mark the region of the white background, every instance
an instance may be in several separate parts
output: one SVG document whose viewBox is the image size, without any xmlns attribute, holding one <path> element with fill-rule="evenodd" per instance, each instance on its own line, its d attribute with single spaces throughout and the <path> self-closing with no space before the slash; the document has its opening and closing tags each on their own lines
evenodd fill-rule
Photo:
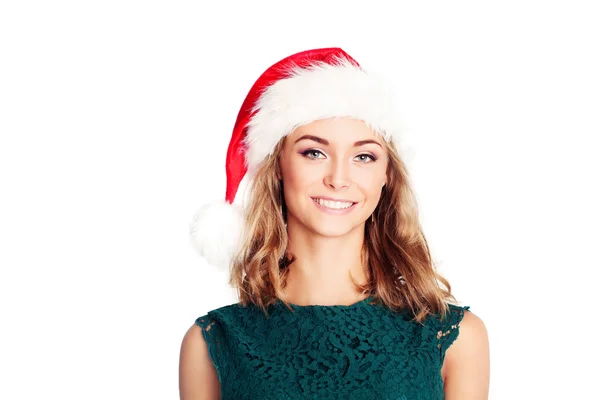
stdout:
<svg viewBox="0 0 600 400">
<path fill-rule="evenodd" d="M 0 7 L 0 266 L 0 369 L 0 399 L 178 399 L 178 363 L 181 338 L 197 317 L 210 310 L 237 301 L 225 275 L 198 258 L 188 240 L 188 224 L 199 205 L 225 197 L 225 152 L 237 112 L 250 86 L 269 65 L 294 52 L 317 47 L 341 46 L 367 68 L 383 73 L 399 90 L 416 153 L 411 169 L 425 231 L 440 270 L 451 281 L 454 294 L 487 324 L 491 346 L 491 399 L 598 399 L 598 301 L 596 296 L 599 240 L 598 149 L 600 97 L 600 15 L 591 2 L 563 1 L 442 2 L 306 1 L 289 4 L 284 2 L 108 1 L 5 1 Z"/>
</svg>

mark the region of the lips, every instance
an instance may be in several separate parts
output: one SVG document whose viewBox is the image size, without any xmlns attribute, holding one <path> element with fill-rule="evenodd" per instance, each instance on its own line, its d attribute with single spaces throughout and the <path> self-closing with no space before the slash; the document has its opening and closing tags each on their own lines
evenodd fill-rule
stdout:
<svg viewBox="0 0 600 400">
<path fill-rule="evenodd" d="M 330 208 L 324 205 L 320 204 L 318 200 L 321 199 L 333 202 L 336 201 L 341 201 L 339 200 L 330 200 L 326 198 L 322 197 L 312 198 L 313 202 L 320 210 L 329 214 L 335 214 L 337 215 L 346 214 L 352 211 L 355 207 L 357 203 L 352 201 L 346 201 L 351 205 L 345 208 Z"/>
</svg>

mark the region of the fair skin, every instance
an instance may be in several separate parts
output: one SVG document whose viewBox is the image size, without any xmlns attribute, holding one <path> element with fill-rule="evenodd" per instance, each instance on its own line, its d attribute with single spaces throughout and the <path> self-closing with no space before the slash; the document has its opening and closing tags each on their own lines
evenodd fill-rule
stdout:
<svg viewBox="0 0 600 400">
<path fill-rule="evenodd" d="M 364 238 L 364 225 L 378 204 L 382 187 L 386 184 L 387 155 L 383 141 L 361 121 L 345 118 L 316 121 L 298 128 L 286 137 L 279 163 L 287 210 L 288 247 L 297 260 L 291 264 L 285 291 L 285 300 L 296 305 L 349 305 L 366 298 L 363 294 L 357 292 L 348 274 L 349 270 L 358 283 L 364 283 L 366 266 L 360 262 L 360 251 Z M 486 400 L 489 384 L 489 346 L 485 325 L 474 313 L 467 311 L 461 323 L 458 337 L 448 350 L 441 370 L 446 400 Z M 220 400 L 220 386 L 215 368 L 209 357 L 207 347 L 199 327 L 194 324 L 186 333 L 181 347 L 180 368 L 180 399 L 185 400 Z M 350 212 L 343 214 L 329 213 L 316 205 L 314 199 L 320 197 L 349 200 L 355 204 Z"/>
<path fill-rule="evenodd" d="M 286 300 L 297 305 L 317 304 L 322 305 L 351 304 L 364 299 L 365 295 L 357 292 L 348 274 L 349 270 L 360 284 L 366 279 L 365 268 L 360 261 L 360 253 L 364 238 L 364 225 L 377 206 L 386 180 L 387 154 L 382 140 L 361 121 L 345 118 L 314 121 L 296 129 L 285 140 L 280 157 L 280 168 L 287 211 L 288 248 L 297 258 L 290 268 L 285 291 Z M 315 203 L 314 199 L 325 197 L 356 202 L 351 212 L 341 215 L 324 212 Z"/>
<path fill-rule="evenodd" d="M 459 326 L 459 334 L 457 338 L 447 350 L 441 372 L 444 383 L 445 400 L 487 400 L 490 381 L 490 359 L 488 334 L 484 323 L 477 315 L 467 310 Z"/>
<path fill-rule="evenodd" d="M 200 327 L 195 324 L 189 328 L 184 336 L 180 349 L 179 372 L 179 386 L 180 400 L 221 400 L 221 395 L 220 384 L 216 369 L 209 356 L 208 348 Z"/>
</svg>

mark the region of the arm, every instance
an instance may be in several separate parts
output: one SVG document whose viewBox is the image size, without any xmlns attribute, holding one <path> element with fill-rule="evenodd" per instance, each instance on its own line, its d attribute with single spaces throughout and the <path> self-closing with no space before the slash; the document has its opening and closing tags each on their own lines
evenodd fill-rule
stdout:
<svg viewBox="0 0 600 400">
<path fill-rule="evenodd" d="M 442 375 L 444 383 L 445 400 L 488 400 L 490 369 L 489 344 L 487 330 L 482 320 L 472 312 L 466 311 L 460 324 L 458 337 L 446 352 L 444 363 L 442 367 Z"/>
<path fill-rule="evenodd" d="M 217 372 L 208 354 L 208 348 L 201 329 L 198 325 L 194 324 L 186 333 L 183 339 L 180 352 L 179 375 L 179 391 L 181 400 L 221 400 L 220 385 Z"/>
</svg>

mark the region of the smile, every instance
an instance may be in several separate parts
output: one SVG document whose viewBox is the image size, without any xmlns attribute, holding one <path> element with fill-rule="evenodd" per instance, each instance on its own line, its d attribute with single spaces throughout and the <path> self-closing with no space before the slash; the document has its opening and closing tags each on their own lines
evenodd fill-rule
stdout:
<svg viewBox="0 0 600 400">
<path fill-rule="evenodd" d="M 357 203 L 349 201 L 342 201 L 328 200 L 320 198 L 312 198 L 313 202 L 317 205 L 317 207 L 323 211 L 333 214 L 345 214 L 351 211 Z"/>
</svg>

